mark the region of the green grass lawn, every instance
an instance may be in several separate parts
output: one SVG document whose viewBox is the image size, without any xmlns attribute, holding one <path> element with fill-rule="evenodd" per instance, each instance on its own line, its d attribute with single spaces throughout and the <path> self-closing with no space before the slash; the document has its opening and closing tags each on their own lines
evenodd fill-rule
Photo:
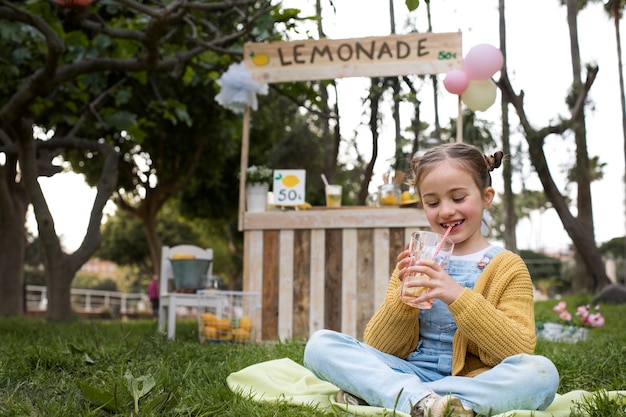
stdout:
<svg viewBox="0 0 626 417">
<path fill-rule="evenodd" d="M 291 341 L 283 343 L 241 344 L 221 343 L 199 344 L 196 321 L 183 321 L 177 325 L 177 341 L 170 341 L 157 332 L 154 321 L 78 321 L 70 325 L 48 323 L 39 319 L 10 318 L 0 320 L 0 416 L 300 416 L 323 415 L 321 411 L 308 407 L 296 407 L 283 403 L 255 403 L 232 393 L 225 384 L 227 375 L 254 363 L 286 357 L 302 364 L 304 341 Z M 626 306 L 602 305 L 600 310 L 607 320 L 604 327 L 591 329 L 588 340 L 573 344 L 539 341 L 536 352 L 553 359 L 561 374 L 560 393 L 579 389 L 591 391 L 626 390 Z M 599 396 L 596 404 L 592 404 L 592 417 L 624 416 L 624 407 L 613 404 Z M 555 300 L 536 303 L 536 322 L 559 321 L 552 309 Z M 571 311 L 588 301 L 583 297 L 567 299 Z"/>
</svg>

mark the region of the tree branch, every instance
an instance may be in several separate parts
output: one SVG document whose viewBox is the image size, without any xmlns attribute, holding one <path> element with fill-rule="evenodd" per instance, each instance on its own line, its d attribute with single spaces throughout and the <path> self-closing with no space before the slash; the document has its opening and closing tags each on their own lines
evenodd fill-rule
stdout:
<svg viewBox="0 0 626 417">
<path fill-rule="evenodd" d="M 503 71 L 500 78 L 496 83 L 500 89 L 505 100 L 513 105 L 517 113 L 522 127 L 527 136 L 541 137 L 541 145 L 546 137 L 551 134 L 562 134 L 569 129 L 582 117 L 585 104 L 590 90 L 596 78 L 599 68 L 596 66 L 589 66 L 585 82 L 578 95 L 574 106 L 568 119 L 561 119 L 559 123 L 555 124 L 551 124 L 538 130 L 532 127 L 528 119 L 524 106 L 524 94 L 523 90 L 516 94 L 511 84 L 507 73 Z"/>
</svg>

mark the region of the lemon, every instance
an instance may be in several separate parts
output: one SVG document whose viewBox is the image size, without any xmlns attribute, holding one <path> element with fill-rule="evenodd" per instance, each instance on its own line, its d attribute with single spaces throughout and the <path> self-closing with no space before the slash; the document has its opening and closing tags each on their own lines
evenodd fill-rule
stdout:
<svg viewBox="0 0 626 417">
<path fill-rule="evenodd" d="M 401 199 L 404 203 L 404 201 L 409 201 L 413 199 L 413 197 L 409 191 L 403 191 L 401 195 Z"/>
<path fill-rule="evenodd" d="M 212 313 L 204 313 L 201 315 L 201 319 L 204 324 L 208 326 L 212 326 L 217 327 L 219 319 Z"/>
<path fill-rule="evenodd" d="M 220 334 L 219 339 L 222 340 L 232 340 L 234 336 L 233 336 L 232 332 L 228 331 L 230 332 L 222 333 Z"/>
<path fill-rule="evenodd" d="M 380 203 L 384 205 L 397 205 L 398 203 L 397 198 L 393 195 L 388 195 L 384 197 L 383 197 L 380 199 Z"/>
<path fill-rule="evenodd" d="M 184 254 L 174 254 L 171 259 L 195 259 L 195 257 L 194 255 Z"/>
<path fill-rule="evenodd" d="M 232 337 L 235 341 L 246 341 L 250 340 L 250 333 L 248 330 L 241 328 L 237 328 L 239 329 L 233 329 L 231 333 Z"/>
<path fill-rule="evenodd" d="M 249 332 L 251 331 L 253 326 L 252 319 L 248 317 L 243 317 L 239 319 L 239 328 L 242 329 L 246 330 Z"/>
<path fill-rule="evenodd" d="M 293 175 L 288 175 L 284 177 L 283 177 L 281 181 L 285 186 L 290 188 L 294 187 L 299 183 L 299 179 L 297 176 Z"/>
<path fill-rule="evenodd" d="M 269 57 L 267 54 L 263 53 L 256 54 L 252 51 L 250 55 L 251 56 L 253 63 L 257 66 L 264 66 L 268 64 L 269 62 Z"/>
<path fill-rule="evenodd" d="M 208 339 L 216 339 L 218 336 L 218 331 L 216 327 L 212 326 L 204 326 L 203 331 L 203 336 Z"/>
<path fill-rule="evenodd" d="M 222 331 L 222 332 L 230 330 L 230 320 L 226 319 L 217 319 L 217 326 L 218 330 Z"/>
</svg>

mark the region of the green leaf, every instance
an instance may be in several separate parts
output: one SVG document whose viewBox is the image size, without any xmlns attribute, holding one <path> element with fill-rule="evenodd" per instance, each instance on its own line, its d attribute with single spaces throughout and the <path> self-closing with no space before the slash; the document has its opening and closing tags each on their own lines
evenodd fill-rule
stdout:
<svg viewBox="0 0 626 417">
<path fill-rule="evenodd" d="M 419 0 L 405 0 L 405 3 L 409 11 L 413 11 L 417 9 L 419 6 Z"/>
<path fill-rule="evenodd" d="M 189 115 L 189 114 L 184 107 L 175 107 L 174 109 L 177 119 L 187 124 L 187 126 L 191 126 L 193 124 Z"/>
<path fill-rule="evenodd" d="M 133 397 L 134 403 L 135 413 L 139 413 L 139 408 L 138 403 L 140 398 L 149 393 L 155 385 L 154 379 L 151 375 L 147 375 L 136 378 L 127 370 L 124 376 L 127 381 L 127 386 Z M 141 389 L 138 387 L 141 383 Z"/>
<path fill-rule="evenodd" d="M 120 105 L 128 103 L 132 96 L 132 92 L 130 90 L 124 89 L 119 89 L 114 93 L 116 107 L 117 106 L 121 106 Z"/>
<path fill-rule="evenodd" d="M 85 399 L 96 406 L 101 407 L 109 411 L 113 412 L 117 412 L 115 405 L 115 401 L 113 393 L 109 392 L 81 382 L 76 383 L 82 392 Z"/>
<path fill-rule="evenodd" d="M 86 353 L 84 353 L 83 358 L 84 363 L 90 365 L 95 363 L 95 361 Z"/>
<path fill-rule="evenodd" d="M 136 116 L 132 113 L 125 111 L 120 111 L 114 113 L 103 115 L 102 117 L 108 125 L 113 126 L 119 130 L 127 130 L 136 123 Z"/>
<path fill-rule="evenodd" d="M 84 350 L 71 343 L 69 343 L 68 346 L 70 350 L 71 353 L 84 353 Z"/>
</svg>

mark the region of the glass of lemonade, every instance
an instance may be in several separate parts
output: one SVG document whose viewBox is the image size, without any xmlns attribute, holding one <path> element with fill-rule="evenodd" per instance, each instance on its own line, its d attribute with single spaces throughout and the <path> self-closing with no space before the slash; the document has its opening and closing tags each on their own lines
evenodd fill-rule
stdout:
<svg viewBox="0 0 626 417">
<path fill-rule="evenodd" d="M 409 243 L 410 259 L 410 266 L 417 265 L 420 260 L 435 260 L 443 269 L 448 262 L 454 247 L 454 243 L 448 238 L 435 232 L 425 231 L 418 231 L 411 234 L 411 238 Z M 427 275 L 420 274 L 406 276 L 403 281 L 401 288 L 401 299 L 405 304 L 422 309 L 430 309 L 433 303 L 432 299 L 426 302 L 416 303 L 414 300 L 429 289 L 419 286 L 419 282 L 425 279 L 429 279 Z"/>
<path fill-rule="evenodd" d="M 327 207 L 341 207 L 342 201 L 342 185 L 329 185 L 325 187 L 326 199 L 326 203 Z"/>
</svg>

